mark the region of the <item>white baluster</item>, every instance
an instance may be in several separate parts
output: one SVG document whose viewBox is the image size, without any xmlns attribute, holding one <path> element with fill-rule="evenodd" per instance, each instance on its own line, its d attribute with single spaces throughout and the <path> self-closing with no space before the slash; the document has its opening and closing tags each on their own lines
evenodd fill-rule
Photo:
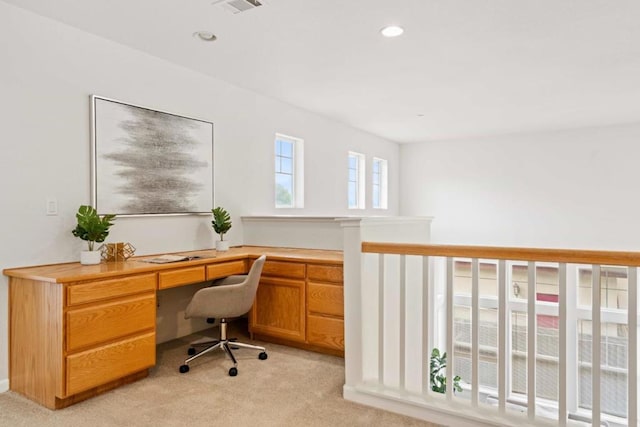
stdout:
<svg viewBox="0 0 640 427">
<path fill-rule="evenodd" d="M 384 299 L 384 254 L 380 254 L 378 262 L 378 381 L 382 386 L 384 383 L 384 348 L 385 350 L 384 341 Z"/>
<path fill-rule="evenodd" d="M 601 418 L 601 393 L 600 386 L 601 382 L 600 378 L 601 370 L 601 311 L 600 307 L 601 303 L 600 287 L 601 267 L 598 265 L 593 265 L 592 276 L 592 425 L 599 426 Z"/>
<path fill-rule="evenodd" d="M 423 373 L 426 369 L 427 375 L 422 374 L 422 386 L 423 394 L 427 394 L 430 387 L 429 383 L 430 349 L 432 345 L 432 341 L 431 336 L 433 332 L 433 311 L 431 307 L 432 295 L 432 291 L 433 287 L 431 282 L 430 273 L 430 257 L 424 255 L 422 258 L 422 342 L 422 365 Z"/>
<path fill-rule="evenodd" d="M 498 386 L 499 408 L 500 413 L 504 414 L 506 405 L 508 373 L 507 345 L 508 341 L 508 303 L 509 297 L 508 288 L 506 284 L 506 261 L 500 260 L 498 264 L 498 314 L 499 318 L 498 368 Z"/>
<path fill-rule="evenodd" d="M 638 355 L 638 292 L 637 267 L 629 267 L 628 272 L 628 363 L 628 424 L 631 426 L 638 424 Z"/>
<path fill-rule="evenodd" d="M 566 279 L 566 298 L 564 306 L 566 310 L 566 317 L 567 321 L 564 327 L 566 334 L 566 339 L 564 340 L 566 347 L 566 355 L 567 367 L 564 379 L 567 386 L 566 403 L 568 414 L 578 412 L 578 393 L 575 391 L 578 384 L 578 370 L 574 363 L 578 358 L 578 325 L 577 320 L 578 316 L 577 312 L 578 304 L 578 266 L 575 264 L 570 264 L 566 266 L 567 270 Z"/>
<path fill-rule="evenodd" d="M 558 272 L 559 282 L 559 297 L 558 301 L 559 313 L 559 415 L 559 424 L 566 427 L 567 419 L 567 330 L 567 309 L 568 303 L 567 294 L 567 268 L 566 263 L 560 263 Z"/>
<path fill-rule="evenodd" d="M 406 298 L 406 255 L 400 255 L 399 302 L 400 307 L 399 308 L 399 387 L 401 390 L 405 390 L 405 380 L 406 350 L 405 346 L 406 340 L 406 317 L 408 308 Z"/>
<path fill-rule="evenodd" d="M 447 400 L 452 400 L 453 395 L 454 346 L 454 337 L 453 332 L 454 328 L 453 311 L 453 298 L 454 294 L 453 281 L 453 258 L 449 257 L 447 258 L 446 277 L 446 313 L 447 321 L 446 326 L 447 348 L 446 391 Z"/>
<path fill-rule="evenodd" d="M 473 258 L 472 262 L 472 316 L 472 390 L 471 401 L 473 406 L 477 406 L 479 395 L 479 263 L 477 258 Z"/>
<path fill-rule="evenodd" d="M 536 399 L 536 350 L 537 327 L 536 304 L 537 293 L 536 292 L 536 262 L 528 262 L 528 298 L 527 311 L 528 315 L 527 330 L 527 390 L 528 406 L 527 411 L 529 420 L 535 419 Z"/>
</svg>

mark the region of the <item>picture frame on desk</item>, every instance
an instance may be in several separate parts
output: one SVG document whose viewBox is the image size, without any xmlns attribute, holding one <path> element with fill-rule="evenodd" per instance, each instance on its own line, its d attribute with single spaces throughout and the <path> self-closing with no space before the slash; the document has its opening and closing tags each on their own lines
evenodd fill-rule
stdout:
<svg viewBox="0 0 640 427">
<path fill-rule="evenodd" d="M 213 123 L 198 119 L 156 110 L 91 94 L 91 108 L 92 160 L 91 171 L 92 205 L 101 213 L 112 213 L 120 216 L 209 214 L 214 201 L 213 186 Z"/>
</svg>

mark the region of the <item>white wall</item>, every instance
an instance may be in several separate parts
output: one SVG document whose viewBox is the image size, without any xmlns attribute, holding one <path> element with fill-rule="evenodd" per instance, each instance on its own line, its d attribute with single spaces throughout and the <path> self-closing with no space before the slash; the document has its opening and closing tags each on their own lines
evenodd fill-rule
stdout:
<svg viewBox="0 0 640 427">
<path fill-rule="evenodd" d="M 215 204 L 223 206 L 233 213 L 234 227 L 227 236 L 232 244 L 242 244 L 242 214 L 292 214 L 341 216 L 354 213 L 346 210 L 346 157 L 348 149 L 366 153 L 369 163 L 374 155 L 388 159 L 390 167 L 390 188 L 395 195 L 398 185 L 397 167 L 399 152 L 397 145 L 234 86 L 30 13 L 0 1 L 0 127 L 2 200 L 0 204 L 0 268 L 77 260 L 83 242 L 71 236 L 77 206 L 90 202 L 90 162 L 89 94 L 96 94 L 152 108 L 207 120 L 214 123 Z M 142 254 L 205 248 L 212 247 L 214 238 L 209 216 L 118 218 L 108 241 L 130 241 Z M 273 206 L 273 139 L 276 131 L 305 139 L 305 210 L 278 211 Z M 0 392 L 7 383 L 7 279 L 0 277 Z M 59 216 L 45 216 L 46 197 L 57 197 L 59 204 Z M 170 321 L 169 329 L 180 330 L 179 312 L 173 320 L 162 318 L 163 326 Z M 397 214 L 398 197 L 390 197 L 388 214 Z M 362 214 L 381 213 L 368 210 Z"/>
<path fill-rule="evenodd" d="M 449 141 L 401 146 L 401 214 L 406 215 L 433 215 L 432 240 L 439 243 L 623 250 L 640 250 L 640 177 L 638 163 L 640 156 L 640 124 L 540 133 L 535 133 L 458 141 Z"/>
</svg>

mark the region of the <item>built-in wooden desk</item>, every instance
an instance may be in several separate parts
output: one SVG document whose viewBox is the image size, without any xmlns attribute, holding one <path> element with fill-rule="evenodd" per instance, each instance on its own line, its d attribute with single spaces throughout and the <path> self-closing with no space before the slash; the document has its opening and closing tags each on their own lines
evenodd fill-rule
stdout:
<svg viewBox="0 0 640 427">
<path fill-rule="evenodd" d="M 250 314 L 250 333 L 261 339 L 339 355 L 344 355 L 342 251 L 331 251 L 250 246 L 234 248 L 222 253 L 212 250 L 179 252 L 184 255 L 201 257 L 193 260 L 164 264 L 154 264 L 143 261 L 154 256 L 137 257 L 123 262 L 112 262 L 89 266 L 72 263 L 5 269 L 3 273 L 9 277 L 9 367 L 10 389 L 52 409 L 62 408 L 113 388 L 147 376 L 149 368 L 155 365 L 156 307 L 156 294 L 158 290 L 202 282 L 232 275 L 246 273 L 254 259 L 265 253 L 267 257 L 255 302 Z"/>
</svg>

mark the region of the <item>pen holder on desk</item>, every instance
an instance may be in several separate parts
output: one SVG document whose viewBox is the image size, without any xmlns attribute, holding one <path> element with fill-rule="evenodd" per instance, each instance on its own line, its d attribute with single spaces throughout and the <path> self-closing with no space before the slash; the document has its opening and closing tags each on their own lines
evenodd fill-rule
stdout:
<svg viewBox="0 0 640 427">
<path fill-rule="evenodd" d="M 120 242 L 114 243 L 103 244 L 100 248 L 102 259 L 108 262 L 113 261 L 124 261 L 133 256 L 136 249 L 129 243 L 125 243 Z"/>
</svg>

